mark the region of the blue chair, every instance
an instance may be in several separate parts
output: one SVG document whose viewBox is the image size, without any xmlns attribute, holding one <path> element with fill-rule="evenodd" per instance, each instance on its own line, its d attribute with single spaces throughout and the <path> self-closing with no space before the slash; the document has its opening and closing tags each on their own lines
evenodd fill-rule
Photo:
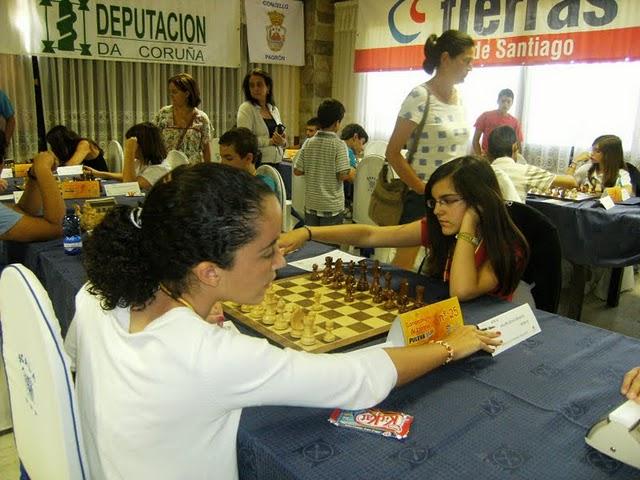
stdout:
<svg viewBox="0 0 640 480">
<path fill-rule="evenodd" d="M 85 479 L 90 477 L 85 461 L 81 430 L 76 409 L 77 403 L 68 360 L 63 347 L 59 324 L 47 293 L 33 273 L 21 264 L 12 264 L 5 268 L 0 279 L 0 318 L 2 330 L 2 349 L 8 382 L 14 432 L 18 455 L 22 464 L 22 477 L 34 480 L 55 479 Z"/>
</svg>

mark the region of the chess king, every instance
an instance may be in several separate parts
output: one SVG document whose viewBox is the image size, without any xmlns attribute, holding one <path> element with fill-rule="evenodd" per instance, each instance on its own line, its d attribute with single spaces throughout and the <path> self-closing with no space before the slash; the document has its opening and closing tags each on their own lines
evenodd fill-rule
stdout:
<svg viewBox="0 0 640 480">
<path fill-rule="evenodd" d="M 268 15 L 272 24 L 266 27 L 267 41 L 269 47 L 272 51 L 276 52 L 281 50 L 284 44 L 286 36 L 286 27 L 283 26 L 285 15 L 277 11 L 270 11 Z"/>
</svg>

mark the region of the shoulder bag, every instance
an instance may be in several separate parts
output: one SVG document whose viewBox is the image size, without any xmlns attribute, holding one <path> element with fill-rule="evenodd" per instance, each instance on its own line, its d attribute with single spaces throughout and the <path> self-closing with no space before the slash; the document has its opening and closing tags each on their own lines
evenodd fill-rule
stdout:
<svg viewBox="0 0 640 480">
<path fill-rule="evenodd" d="M 403 211 L 405 197 L 410 188 L 399 178 L 389 180 L 388 176 L 389 172 L 389 164 L 385 162 L 379 174 L 373 191 L 371 197 L 368 213 L 370 218 L 377 224 L 381 226 L 398 225 Z M 428 113 L 431 93 L 427 90 L 427 98 L 423 115 L 420 124 L 414 131 L 413 140 L 406 159 L 410 166 L 418 145 L 419 139 L 424 127 Z"/>
</svg>

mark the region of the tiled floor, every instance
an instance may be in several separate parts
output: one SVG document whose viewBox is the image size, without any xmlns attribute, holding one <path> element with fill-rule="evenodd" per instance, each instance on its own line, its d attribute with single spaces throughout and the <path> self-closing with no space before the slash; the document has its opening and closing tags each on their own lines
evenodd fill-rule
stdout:
<svg viewBox="0 0 640 480">
<path fill-rule="evenodd" d="M 640 338 L 640 275 L 636 274 L 635 290 L 621 294 L 619 306 L 613 309 L 607 307 L 605 302 L 590 294 L 585 297 L 582 315 L 583 321 L 592 325 L 611 330 L 630 336 Z M 0 435 L 0 480 L 17 480 L 19 476 L 19 468 L 13 434 Z M 561 298 L 560 313 L 565 306 L 566 297 Z"/>
</svg>

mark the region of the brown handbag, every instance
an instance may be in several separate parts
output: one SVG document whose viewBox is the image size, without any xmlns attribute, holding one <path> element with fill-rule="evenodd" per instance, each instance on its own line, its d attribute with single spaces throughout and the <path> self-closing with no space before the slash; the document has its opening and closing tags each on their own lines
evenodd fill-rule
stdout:
<svg viewBox="0 0 640 480">
<path fill-rule="evenodd" d="M 403 211 L 405 198 L 410 188 L 399 178 L 392 178 L 390 181 L 388 177 L 389 171 L 389 165 L 385 160 L 385 163 L 380 171 L 370 200 L 368 213 L 370 218 L 377 224 L 383 226 L 398 225 Z M 423 115 L 420 123 L 418 127 L 414 132 L 414 140 L 407 155 L 407 161 L 409 165 L 412 163 L 419 139 L 424 127 L 428 113 L 431 93 L 427 90 L 427 98 Z"/>
</svg>

